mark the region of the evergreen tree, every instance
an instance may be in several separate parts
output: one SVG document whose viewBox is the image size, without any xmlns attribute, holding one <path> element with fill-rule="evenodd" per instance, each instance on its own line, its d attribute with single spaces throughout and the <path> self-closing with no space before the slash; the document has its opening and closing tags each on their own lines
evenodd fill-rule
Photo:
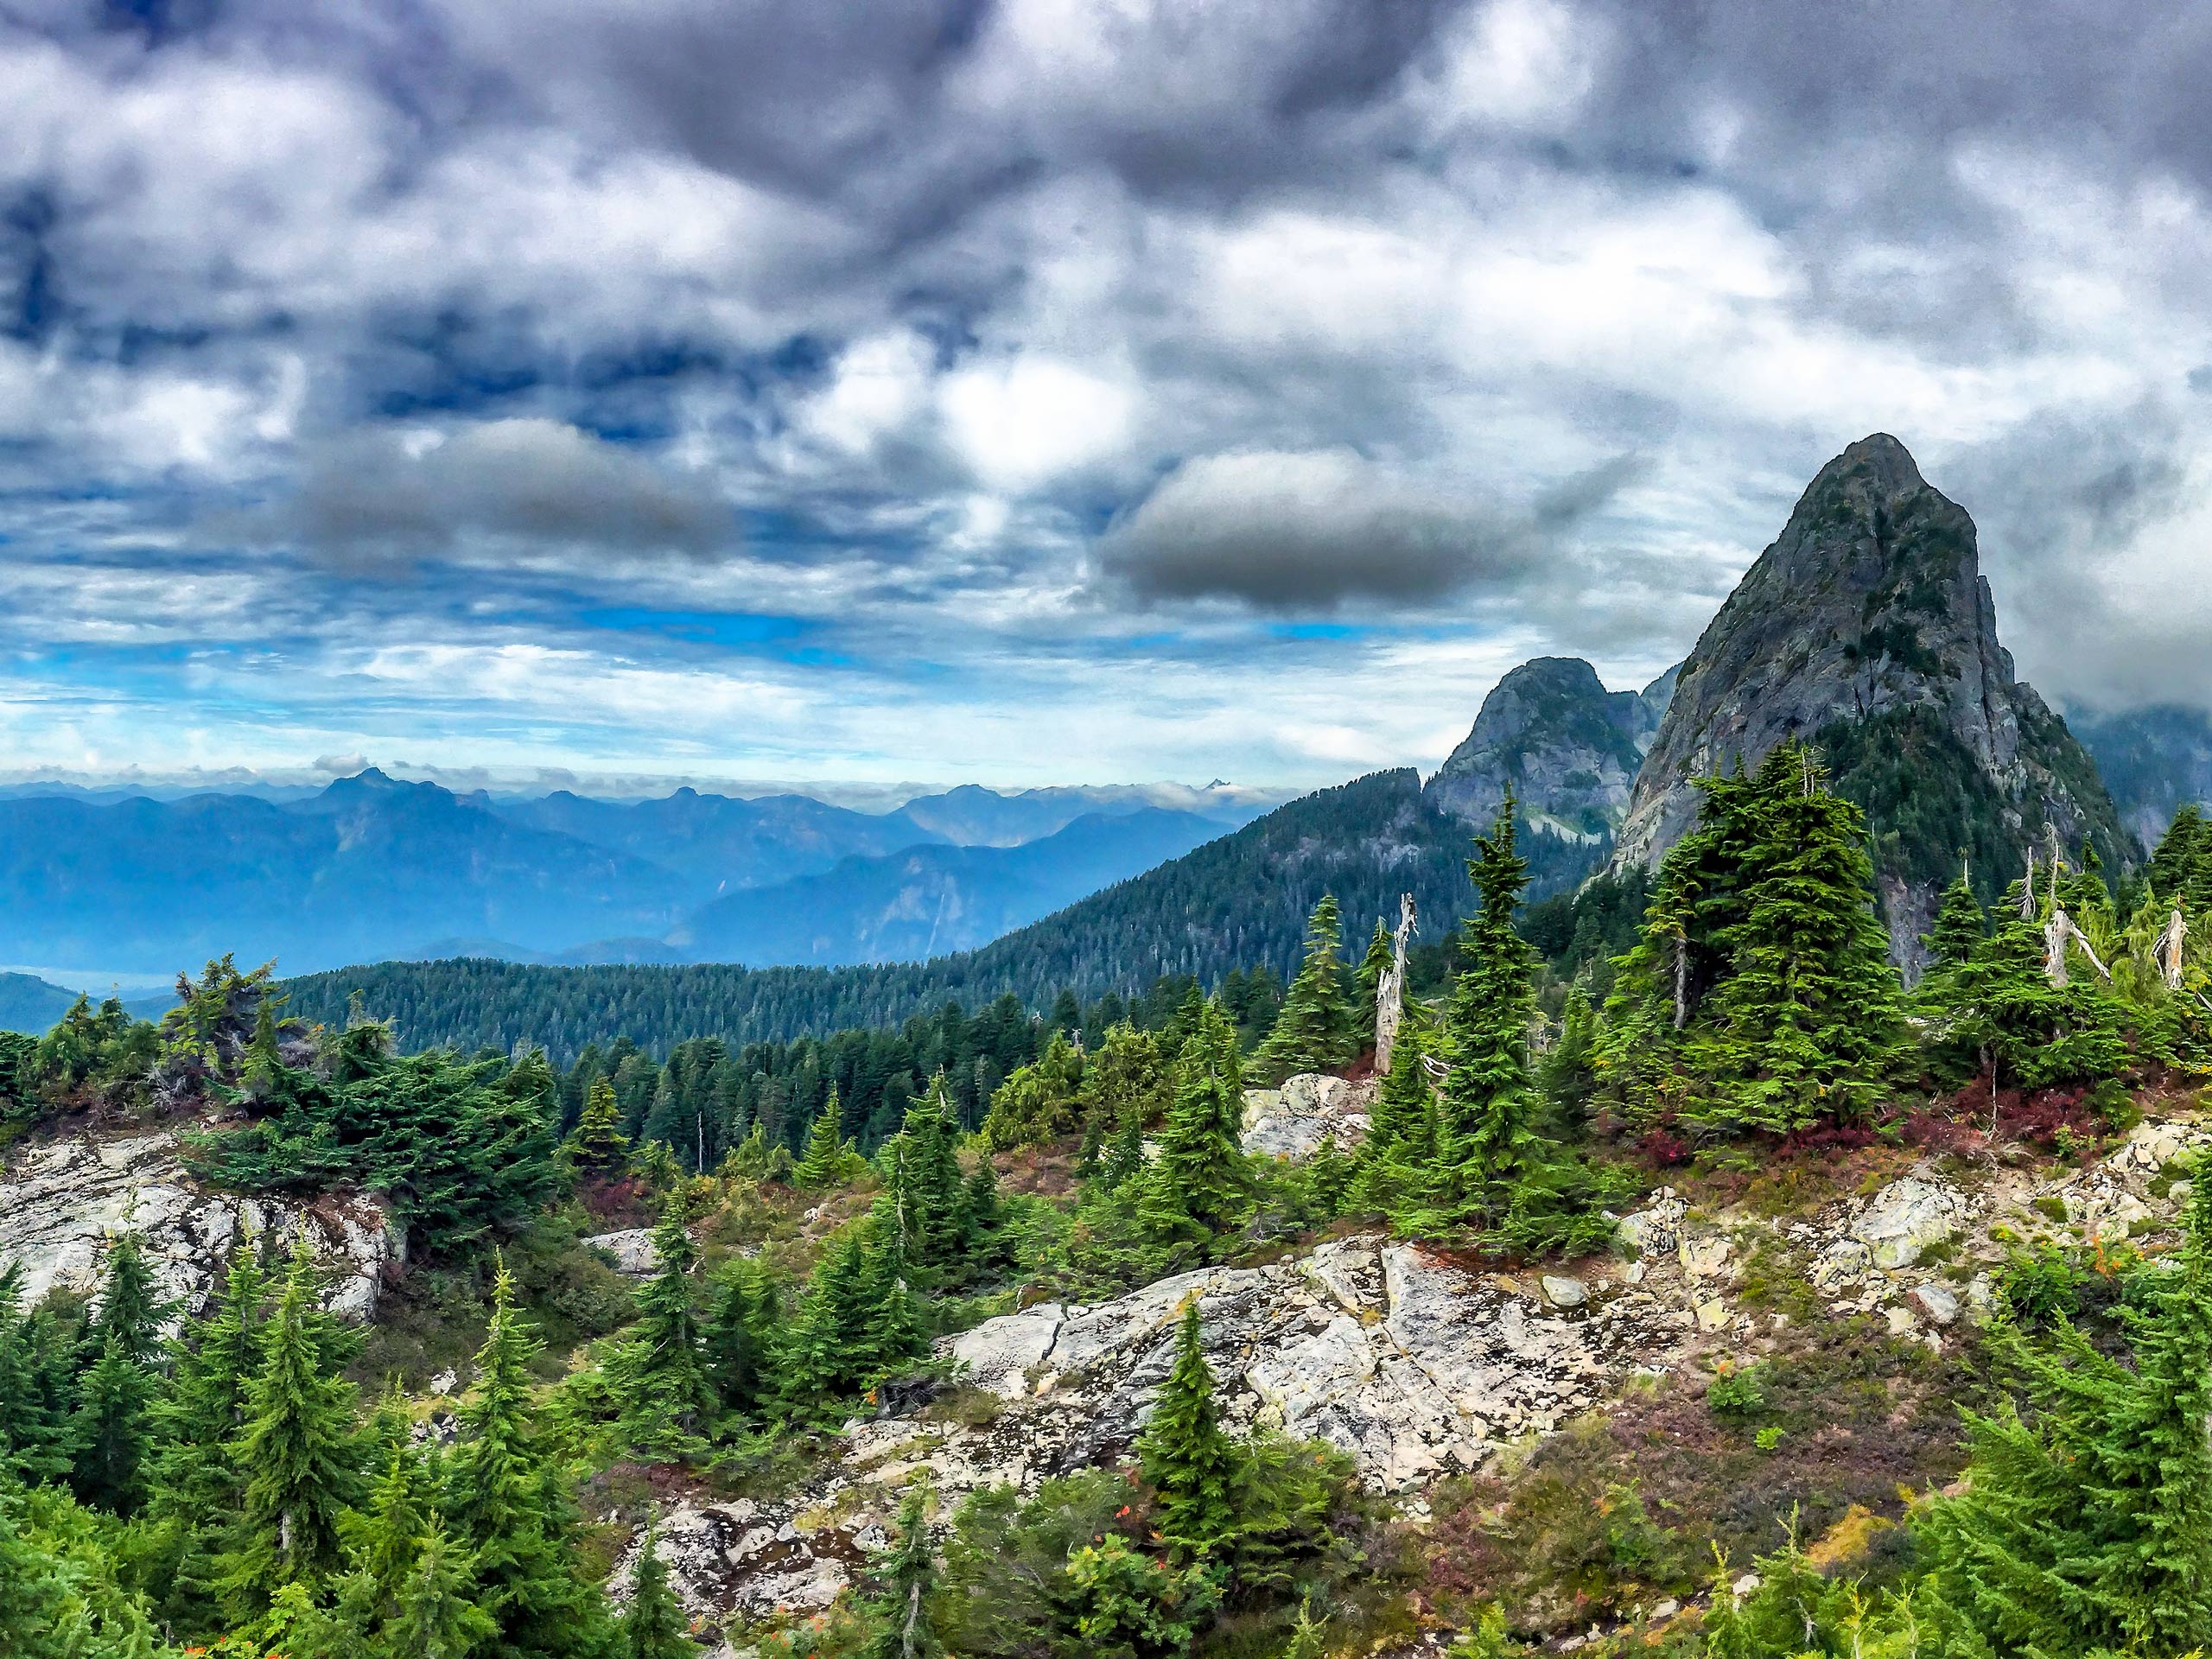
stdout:
<svg viewBox="0 0 2212 1659">
<path fill-rule="evenodd" d="M 74 1365 L 49 1307 L 25 1312 L 22 1306 L 22 1269 L 13 1262 L 0 1269 L 0 1485 L 11 1475 L 29 1483 L 62 1478 L 72 1468 L 73 1443 L 72 1413 Z"/>
<path fill-rule="evenodd" d="M 842 1179 L 847 1149 L 842 1135 L 841 1111 L 837 1091 L 833 1085 L 811 1128 L 805 1151 L 794 1173 L 794 1183 L 803 1188 L 818 1190 L 836 1185 Z"/>
<path fill-rule="evenodd" d="M 627 1166 L 630 1144 L 621 1130 L 621 1109 L 611 1079 L 604 1075 L 593 1077 L 579 1122 L 566 1145 L 576 1168 L 586 1173 L 610 1177 L 620 1174 Z"/>
<path fill-rule="evenodd" d="M 498 1622 L 480 1603 L 474 1577 L 466 1550 L 449 1536 L 442 1520 L 433 1516 L 417 1541 L 411 1570 L 398 1590 L 396 1609 L 385 1630 L 381 1648 L 387 1659 L 463 1659 L 480 1651 L 499 1633 Z"/>
<path fill-rule="evenodd" d="M 790 1326 L 786 1344 L 779 1359 L 779 1389 L 783 1410 L 800 1421 L 817 1421 L 832 1414 L 838 1405 L 862 1387 L 873 1367 L 869 1295 L 874 1281 L 861 1228 L 849 1228 L 829 1242 L 810 1279 L 807 1292 Z"/>
<path fill-rule="evenodd" d="M 1439 1103 L 1450 1203 L 1469 1218 L 1488 1223 L 1503 1213 L 1515 1182 L 1537 1157 L 1536 1121 L 1543 1103 L 1530 1077 L 1527 1037 L 1535 1013 L 1532 983 L 1535 954 L 1514 929 L 1514 921 L 1528 868 L 1515 850 L 1514 802 L 1509 794 L 1489 834 L 1476 839 L 1478 855 L 1468 866 L 1479 900 L 1478 912 L 1460 930 L 1460 969 L 1450 998 L 1441 1046 L 1446 1069 Z"/>
<path fill-rule="evenodd" d="M 2033 1410 L 1967 1414 L 1972 1449 L 1963 1491 L 1932 1503 L 1918 1528 L 1924 1557 L 1942 1594 L 2001 1654 L 2074 1655 L 2104 1649 L 2182 1655 L 2212 1632 L 2212 1179 L 2201 1161 L 2187 1211 L 2185 1243 L 2171 1262 L 2142 1269 L 2120 1311 L 2133 1363 L 2110 1357 L 2063 1320 L 2048 1346 L 2001 1326 L 1992 1339 Z"/>
<path fill-rule="evenodd" d="M 147 1492 L 146 1469 L 151 1449 L 155 1379 L 148 1367 L 129 1356 L 122 1332 L 110 1331 L 97 1361 L 83 1376 L 73 1427 L 76 1452 L 73 1485 L 84 1502 L 125 1516 L 135 1513 Z"/>
<path fill-rule="evenodd" d="M 86 1328 L 87 1346 L 94 1355 L 111 1344 L 118 1346 L 124 1358 L 141 1366 L 152 1366 L 161 1353 L 161 1327 L 171 1310 L 158 1293 L 140 1237 L 134 1232 L 125 1232 L 113 1239 L 94 1317 Z"/>
<path fill-rule="evenodd" d="M 1741 878 L 1750 898 L 1745 918 L 1726 932 L 1732 971 L 1717 995 L 1718 1014 L 1743 1081 L 1710 1116 L 1721 1123 L 1782 1131 L 1802 1127 L 1823 1116 L 1849 1122 L 1868 1115 L 1902 1036 L 1897 979 L 1888 961 L 1886 938 L 1872 911 L 1872 868 L 1860 810 L 1824 788 L 1825 775 L 1808 748 L 1785 742 L 1761 764 L 1754 787 L 1758 813 L 1758 838 Z"/>
<path fill-rule="evenodd" d="M 156 1406 L 160 1450 L 151 1507 L 154 1517 L 172 1526 L 181 1542 L 162 1600 L 170 1620 L 184 1628 L 204 1628 L 213 1622 L 225 1527 L 216 1517 L 234 1517 L 244 1509 L 245 1471 L 237 1458 L 237 1440 L 245 1423 L 251 1381 L 259 1366 L 261 1327 L 269 1281 L 250 1238 L 232 1251 L 216 1304 L 205 1318 L 189 1322 L 173 1347 L 169 1388 Z"/>
<path fill-rule="evenodd" d="M 690 1640 L 682 1605 L 671 1586 L 667 1564 L 658 1553 L 658 1526 L 650 1522 L 632 1573 L 632 1595 L 618 1624 L 622 1659 L 696 1659 L 698 1649 Z"/>
<path fill-rule="evenodd" d="M 1581 1127 L 1596 1086 L 1592 1062 L 1597 1043 L 1597 1018 L 1583 984 L 1579 981 L 1568 988 L 1558 1038 L 1541 1062 L 1541 1084 L 1554 1127 L 1563 1131 Z"/>
<path fill-rule="evenodd" d="M 1395 937 L 1382 918 L 1378 916 L 1367 950 L 1355 974 L 1357 996 L 1353 1017 L 1353 1045 L 1356 1051 L 1365 1052 L 1375 1042 L 1381 984 L 1384 975 L 1395 966 Z"/>
<path fill-rule="evenodd" d="M 1210 1260 L 1222 1235 L 1240 1223 L 1248 1207 L 1252 1177 L 1242 1147 L 1243 1089 L 1236 1037 L 1226 1014 L 1217 1003 L 1209 1005 L 1178 1062 L 1175 1094 L 1160 1141 L 1159 1156 L 1146 1173 L 1137 1207 L 1145 1231 L 1156 1244 L 1179 1254 Z"/>
<path fill-rule="evenodd" d="M 1186 1300 L 1179 1330 L 1175 1360 L 1137 1445 L 1144 1477 L 1159 1494 L 1161 1532 L 1179 1557 L 1205 1554 L 1230 1538 L 1236 1525 L 1236 1498 L 1242 1467 L 1240 1449 L 1221 1427 L 1213 1376 L 1203 1353 L 1198 1300 Z"/>
<path fill-rule="evenodd" d="M 936 1586 L 938 1573 L 926 1518 L 926 1495 L 920 1486 L 910 1487 L 901 1503 L 895 1536 L 886 1558 L 876 1570 L 882 1589 L 875 1612 L 876 1631 L 862 1650 L 862 1659 L 939 1659 L 945 1650 L 929 1622 L 929 1602 Z"/>
<path fill-rule="evenodd" d="M 698 1255 L 689 1231 L 687 1209 L 680 1197 L 672 1196 L 664 1205 L 652 1235 L 658 1262 L 656 1274 L 637 1294 L 638 1319 L 609 1365 L 610 1379 L 621 1406 L 620 1431 L 625 1445 L 646 1459 L 677 1460 L 703 1451 L 702 1431 L 712 1421 L 716 1399 L 709 1382 L 690 1275 Z"/>
<path fill-rule="evenodd" d="M 448 1488 L 449 1516 L 473 1554 L 478 1604 L 497 1626 L 480 1649 L 486 1659 L 565 1659 L 595 1653 L 609 1634 L 601 1598 L 583 1577 L 574 1544 L 575 1518 L 563 1483 L 531 1428 L 530 1363 L 540 1347 L 513 1308 L 513 1281 L 502 1259 L 495 1272 L 492 1313 L 485 1341 L 475 1357 L 476 1388 L 459 1413 L 461 1437 L 453 1454 Z"/>
<path fill-rule="evenodd" d="M 1159 1042 L 1126 1020 L 1109 1029 L 1097 1052 L 1085 1065 L 1082 1090 L 1084 1137 L 1078 1173 L 1089 1176 L 1103 1162 L 1107 1148 L 1133 1117 L 1137 1135 L 1166 1108 L 1170 1079 Z"/>
<path fill-rule="evenodd" d="M 734 1260 L 716 1275 L 713 1299 L 702 1330 L 702 1352 L 709 1382 L 723 1418 L 748 1419 L 757 1414 L 775 1389 L 769 1357 L 778 1311 L 773 1288 L 761 1282 L 749 1262 Z"/>
<path fill-rule="evenodd" d="M 1251 1057 L 1249 1071 L 1255 1080 L 1273 1084 L 1296 1073 L 1340 1071 L 1356 1058 L 1355 1012 L 1338 954 L 1340 941 L 1339 915 L 1336 899 L 1325 893 L 1308 921 L 1304 962 L 1287 989 L 1272 1029 Z"/>
<path fill-rule="evenodd" d="M 1986 914 L 1962 869 L 1958 880 L 1946 890 L 1929 933 L 1922 939 L 1929 955 L 1929 976 L 1934 978 L 1960 968 L 1970 961 L 1988 932 Z"/>
<path fill-rule="evenodd" d="M 2045 973 L 2044 911 L 2016 880 L 1998 908 L 1993 930 L 1964 962 L 1931 976 L 1920 999 L 1934 1023 L 1929 1046 L 1938 1068 L 1959 1080 L 1986 1071 L 1993 1094 L 2005 1082 L 2031 1088 L 2113 1077 L 2126 1063 L 2119 1008 L 2098 988 L 2077 979 L 2063 988 L 2051 985 Z"/>
<path fill-rule="evenodd" d="M 313 1585 L 340 1563 L 339 1519 L 359 1488 L 353 1389 L 327 1364 L 315 1302 L 314 1260 L 302 1242 L 296 1249 L 258 1339 L 259 1368 L 247 1390 L 245 1422 L 233 1456 L 246 1475 L 238 1544 L 226 1561 L 222 1589 L 240 1623 L 259 1618 L 279 1587 L 292 1582 Z"/>
<path fill-rule="evenodd" d="M 1409 1004 L 1394 1044 L 1391 1066 L 1378 1085 L 1368 1135 L 1358 1149 L 1351 1191 L 1352 1201 L 1360 1208 L 1396 1216 L 1427 1196 L 1439 1163 L 1437 1100 L 1424 1064 L 1433 1036 L 1414 1004 Z"/>
</svg>

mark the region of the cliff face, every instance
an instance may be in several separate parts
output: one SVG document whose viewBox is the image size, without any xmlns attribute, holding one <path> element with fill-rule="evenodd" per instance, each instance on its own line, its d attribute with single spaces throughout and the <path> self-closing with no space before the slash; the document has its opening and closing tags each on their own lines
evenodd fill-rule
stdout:
<svg viewBox="0 0 2212 1659">
<path fill-rule="evenodd" d="M 2166 705 L 2084 718 L 2077 715 L 2071 722 L 2108 786 L 2126 826 L 2146 849 L 2155 846 L 2182 805 L 2212 804 L 2212 719 L 2198 709 Z"/>
<path fill-rule="evenodd" d="M 1487 824 L 1510 788 L 1530 829 L 1572 842 L 1597 844 L 1613 835 L 1628 808 L 1630 789 L 1672 690 L 1671 672 L 1642 692 L 1607 692 L 1591 664 L 1579 658 L 1541 657 L 1511 670 L 1485 698 L 1472 729 L 1423 788 L 1432 805 L 1475 824 Z"/>
<path fill-rule="evenodd" d="M 2019 867 L 2025 845 L 2053 828 L 2069 849 L 2090 843 L 2110 868 L 2132 858 L 2133 847 L 2088 754 L 2031 687 L 2015 680 L 2011 656 L 1999 645 L 1989 587 L 1979 572 L 1975 526 L 1965 511 L 1925 482 L 1904 446 L 1885 434 L 1855 442 L 1815 476 L 1777 539 L 1752 566 L 1685 660 L 1673 698 L 1638 774 L 1614 852 L 1614 868 L 1656 863 L 1696 820 L 1696 778 L 1758 760 L 1779 741 L 1802 736 L 1821 747 L 1841 791 L 1867 810 L 1885 911 L 1902 956 L 1910 956 L 1934 893 L 1967 854 L 1980 884 L 1999 884 Z"/>
</svg>

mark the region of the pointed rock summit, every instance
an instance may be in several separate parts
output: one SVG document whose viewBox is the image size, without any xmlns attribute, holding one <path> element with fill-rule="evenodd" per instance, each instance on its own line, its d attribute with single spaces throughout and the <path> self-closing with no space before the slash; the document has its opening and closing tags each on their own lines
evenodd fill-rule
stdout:
<svg viewBox="0 0 2212 1659">
<path fill-rule="evenodd" d="M 1510 787 L 1528 827 L 1539 832 L 1587 844 L 1609 840 L 1627 810 L 1631 787 L 1673 688 L 1671 672 L 1643 691 L 1608 692 L 1589 662 L 1572 658 L 1538 658 L 1510 670 L 1486 697 L 1471 731 L 1424 787 L 1424 795 L 1437 808 L 1480 826 L 1491 821 Z"/>
<path fill-rule="evenodd" d="M 1999 887 L 2019 868 L 2024 846 L 2052 827 L 2070 849 L 2088 842 L 2114 868 L 2133 850 L 2088 755 L 2032 688 L 2015 679 L 2011 657 L 1999 643 L 1990 589 L 1979 570 L 1975 525 L 1964 510 L 1927 483 L 1902 442 L 1879 433 L 1853 444 L 1815 477 L 1778 538 L 1755 562 L 1691 652 L 1636 783 L 1616 844 L 1614 868 L 1655 864 L 1696 820 L 1696 779 L 1738 764 L 1751 767 L 1779 741 L 1802 735 L 1820 747 L 1840 791 L 1868 812 L 1886 917 L 1903 954 L 1910 956 L 1936 890 L 1955 873 L 1962 849 L 1972 858 L 1978 886 Z"/>
</svg>

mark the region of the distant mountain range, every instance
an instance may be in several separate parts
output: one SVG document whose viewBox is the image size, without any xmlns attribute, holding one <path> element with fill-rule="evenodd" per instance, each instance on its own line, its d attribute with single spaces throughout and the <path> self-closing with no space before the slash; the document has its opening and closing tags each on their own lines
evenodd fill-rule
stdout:
<svg viewBox="0 0 2212 1659">
<path fill-rule="evenodd" d="M 795 795 L 744 800 L 683 790 L 662 799 L 615 804 L 565 793 L 513 802 L 396 779 L 371 768 L 302 798 L 275 800 L 226 793 L 99 800 L 85 793 L 0 797 L 0 960 L 56 964 L 86 980 L 165 973 L 226 952 L 299 970 L 393 957 L 475 953 L 533 960 L 849 963 L 970 947 L 1248 822 L 1264 804 L 1247 791 L 1061 788 L 1003 796 L 972 787 L 919 798 L 894 811 L 873 815 Z"/>
</svg>

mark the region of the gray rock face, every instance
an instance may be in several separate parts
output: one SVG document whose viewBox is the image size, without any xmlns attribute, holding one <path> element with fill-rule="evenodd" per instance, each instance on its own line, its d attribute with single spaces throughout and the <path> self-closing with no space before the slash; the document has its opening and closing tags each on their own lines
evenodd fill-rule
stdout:
<svg viewBox="0 0 2212 1659">
<path fill-rule="evenodd" d="M 132 1136 L 68 1139 L 26 1147 L 0 1175 L 0 1263 L 16 1262 L 27 1305 L 57 1286 L 89 1291 L 99 1281 L 109 1239 L 124 1230 L 140 1234 L 162 1295 L 176 1304 L 179 1316 L 204 1304 L 230 1251 L 249 1236 L 286 1242 L 302 1236 L 335 1277 L 326 1304 L 344 1317 L 365 1320 L 372 1314 L 386 1270 L 404 1264 L 404 1237 L 373 1199 L 325 1198 L 304 1205 L 203 1192 L 182 1171 L 172 1135 L 156 1132 Z"/>
<path fill-rule="evenodd" d="M 1377 1085 L 1372 1079 L 1357 1083 L 1323 1074 L 1302 1073 L 1288 1077 L 1280 1088 L 1246 1090 L 1242 1146 L 1249 1154 L 1294 1159 L 1310 1157 L 1327 1141 L 1349 1152 L 1365 1138 Z"/>
<path fill-rule="evenodd" d="M 1487 696 L 1470 733 L 1424 787 L 1431 804 L 1470 822 L 1486 825 L 1495 816 L 1510 787 L 1529 828 L 1565 840 L 1599 843 L 1618 829 L 1629 806 L 1631 787 L 1673 690 L 1673 671 L 1641 692 L 1607 692 L 1591 664 L 1579 658 L 1540 658 L 1512 669 Z"/>
<path fill-rule="evenodd" d="M 616 1270 L 626 1275 L 639 1278 L 650 1278 L 658 1268 L 658 1258 L 651 1228 L 634 1228 L 588 1236 L 582 1241 L 584 1244 L 605 1250 L 613 1257 Z"/>
<path fill-rule="evenodd" d="M 1653 864 L 1694 824 L 1699 800 L 1694 780 L 1738 763 L 1751 767 L 1779 742 L 1885 716 L 1920 716 L 1915 741 L 1943 746 L 1927 753 L 1930 762 L 1961 762 L 1980 775 L 1962 782 L 1998 823 L 1986 827 L 1994 843 L 2016 850 L 2050 823 L 2070 847 L 2094 836 L 2109 861 L 2126 845 L 2113 807 L 2086 753 L 2031 687 L 2015 680 L 2010 655 L 1999 645 L 1990 589 L 1979 571 L 1975 529 L 1967 512 L 1925 483 L 1903 444 L 1884 434 L 1856 442 L 1814 479 L 1778 538 L 1753 564 L 1683 664 L 1675 696 L 1646 755 L 1615 844 L 1614 868 Z M 1880 875 L 1893 933 L 1908 938 L 1927 918 L 1930 868 L 1951 868 L 1955 849 L 1887 848 Z"/>
</svg>

